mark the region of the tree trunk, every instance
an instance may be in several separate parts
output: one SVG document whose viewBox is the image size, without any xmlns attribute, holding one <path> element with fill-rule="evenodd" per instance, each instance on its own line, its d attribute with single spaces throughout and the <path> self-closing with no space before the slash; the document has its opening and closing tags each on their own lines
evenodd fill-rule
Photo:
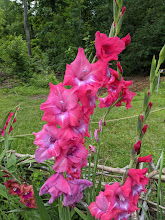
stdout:
<svg viewBox="0 0 165 220">
<path fill-rule="evenodd" d="M 28 55 L 31 56 L 32 55 L 31 48 L 30 36 L 30 32 L 28 22 L 28 9 L 27 0 L 23 0 L 24 14 L 24 28 L 26 36 L 27 45 L 28 51 Z"/>
</svg>

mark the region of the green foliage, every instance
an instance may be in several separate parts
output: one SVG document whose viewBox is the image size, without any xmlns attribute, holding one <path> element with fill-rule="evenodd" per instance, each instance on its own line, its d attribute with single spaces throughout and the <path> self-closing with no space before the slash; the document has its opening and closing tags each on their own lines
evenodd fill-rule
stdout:
<svg viewBox="0 0 165 220">
<path fill-rule="evenodd" d="M 55 74 L 51 73 L 53 74 L 42 75 L 44 74 L 34 74 L 32 78 L 30 79 L 29 84 L 36 87 L 41 88 L 46 88 L 48 87 L 50 82 L 54 84 L 58 84 L 59 82 L 56 77 Z"/>
<path fill-rule="evenodd" d="M 128 0 L 125 1 L 127 8 L 122 29 L 123 35 L 130 33 L 132 37 L 132 42 L 128 47 L 125 53 L 121 56 L 124 67 L 125 75 L 136 74 L 144 74 L 148 73 L 148 69 L 150 68 L 150 61 L 154 53 L 157 59 L 160 49 L 164 44 L 165 22 L 164 24 L 165 16 L 165 5 L 163 0 L 159 0 L 155 1 L 153 0 L 145 1 L 141 0 L 137 1 Z"/>
<path fill-rule="evenodd" d="M 22 36 L 13 36 L 9 35 L 8 37 L 0 39 L 0 52 L 1 50 L 0 57 L 0 62 L 1 60 L 0 67 L 1 71 L 6 73 L 7 76 L 11 76 L 13 75 L 19 78 L 21 78 L 25 81 L 29 78 L 31 73 L 30 70 L 30 59 L 27 54 L 27 50 L 26 43 L 22 38 Z"/>
</svg>

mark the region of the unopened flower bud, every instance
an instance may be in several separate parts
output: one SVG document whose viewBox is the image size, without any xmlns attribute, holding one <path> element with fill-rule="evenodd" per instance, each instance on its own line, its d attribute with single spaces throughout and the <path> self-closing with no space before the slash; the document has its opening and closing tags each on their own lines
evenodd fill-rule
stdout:
<svg viewBox="0 0 165 220">
<path fill-rule="evenodd" d="M 141 121 L 143 122 L 144 118 L 144 115 L 140 114 L 142 115 L 139 116 Z"/>
<path fill-rule="evenodd" d="M 103 123 L 102 118 L 99 122 L 99 132 L 102 132 L 102 125 Z"/>
<path fill-rule="evenodd" d="M 13 127 L 11 125 L 9 129 L 9 135 L 10 133 L 13 129 Z"/>
<path fill-rule="evenodd" d="M 153 103 L 151 102 L 149 102 L 148 105 L 148 106 L 151 110 Z"/>
<path fill-rule="evenodd" d="M 121 65 L 119 61 L 117 63 L 118 70 L 119 68 L 120 73 L 123 73 L 123 70 Z"/>
<path fill-rule="evenodd" d="M 148 128 L 148 126 L 149 125 L 145 124 L 142 129 L 142 133 L 145 134 Z"/>
<path fill-rule="evenodd" d="M 134 144 L 134 149 L 137 154 L 141 153 L 140 152 L 141 145 L 141 141 L 140 140 L 138 141 Z"/>
<path fill-rule="evenodd" d="M 89 145 L 89 150 L 93 153 L 97 152 L 96 151 L 96 147 L 92 145 Z"/>
<path fill-rule="evenodd" d="M 14 118 L 13 123 L 15 123 L 17 121 L 16 118 Z"/>
<path fill-rule="evenodd" d="M 99 141 L 99 136 L 98 135 L 99 129 L 95 129 L 94 133 L 94 137 L 97 142 Z"/>
<path fill-rule="evenodd" d="M 126 8 L 127 7 L 123 6 L 121 12 L 122 16 L 123 16 L 126 10 Z"/>
</svg>

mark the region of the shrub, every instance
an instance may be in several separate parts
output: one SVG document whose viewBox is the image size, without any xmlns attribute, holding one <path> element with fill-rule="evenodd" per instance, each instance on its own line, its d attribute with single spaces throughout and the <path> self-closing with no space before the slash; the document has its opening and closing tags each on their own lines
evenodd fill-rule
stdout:
<svg viewBox="0 0 165 220">
<path fill-rule="evenodd" d="M 22 36 L 10 36 L 5 39 L 3 37 L 0 41 L 0 52 L 1 50 L 0 57 L 0 62 L 1 60 L 0 68 L 3 73 L 4 71 L 7 76 L 13 76 L 19 78 L 26 82 L 31 75 L 30 66 L 30 59 L 27 53 L 27 50 L 26 41 L 22 39 Z"/>
</svg>

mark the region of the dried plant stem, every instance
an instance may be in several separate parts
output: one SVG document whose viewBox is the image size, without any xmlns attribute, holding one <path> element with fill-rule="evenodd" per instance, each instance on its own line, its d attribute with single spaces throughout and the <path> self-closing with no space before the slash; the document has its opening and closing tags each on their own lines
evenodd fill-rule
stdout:
<svg viewBox="0 0 165 220">
<path fill-rule="evenodd" d="M 107 166 L 97 164 L 97 169 L 109 172 L 110 173 L 124 174 L 126 172 L 126 168 L 115 168 Z M 31 157 L 29 158 L 34 159 L 34 155 L 27 154 L 23 154 L 17 153 L 13 150 L 11 150 L 7 152 L 9 152 L 15 153 L 15 154 L 18 158 L 25 157 Z M 149 178 L 157 180 L 159 179 L 159 172 L 157 171 L 153 171 L 147 175 Z M 161 181 L 165 182 L 165 175 L 161 175 Z M 94 167 L 94 163 L 91 163 L 90 166 L 93 167 Z"/>
</svg>

